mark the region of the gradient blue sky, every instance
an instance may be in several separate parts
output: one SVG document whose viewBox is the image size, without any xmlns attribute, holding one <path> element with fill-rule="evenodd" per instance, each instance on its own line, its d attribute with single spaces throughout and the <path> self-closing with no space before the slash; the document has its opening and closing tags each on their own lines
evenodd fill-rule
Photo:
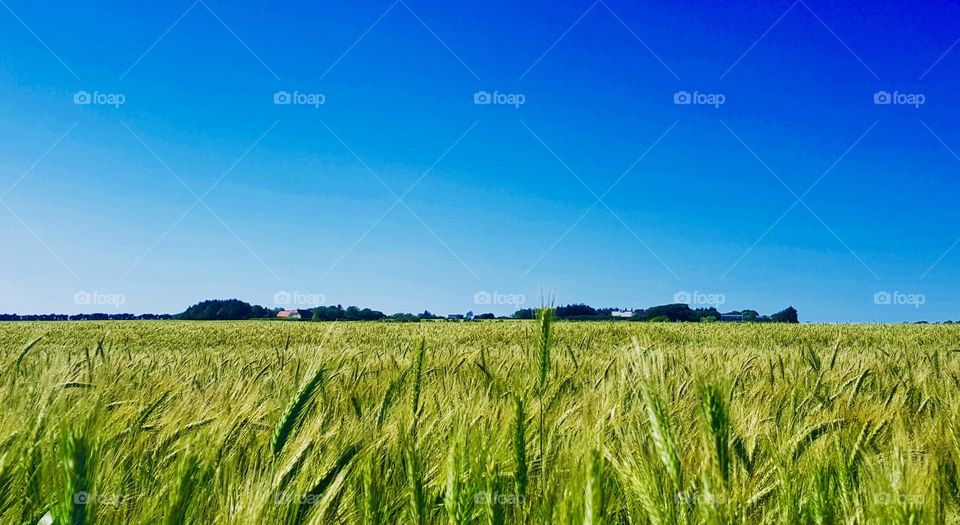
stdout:
<svg viewBox="0 0 960 525">
<path fill-rule="evenodd" d="M 513 305 L 474 305 L 477 291 L 524 295 L 529 307 L 550 293 L 559 301 L 634 308 L 671 302 L 678 292 L 723 295 L 722 311 L 750 307 L 769 313 L 793 304 L 808 321 L 895 321 L 960 319 L 960 220 L 960 107 L 956 93 L 960 82 L 960 6 L 955 2 L 684 2 L 567 1 L 436 3 L 416 0 L 234 3 L 217 1 L 142 3 L 1 1 L 0 16 L 0 311 L 24 313 L 93 311 L 176 312 L 201 299 L 235 297 L 270 306 L 277 292 L 322 295 L 328 303 L 358 304 L 387 311 L 513 311 Z M 473 104 L 478 90 L 525 95 L 522 107 Z M 275 105 L 275 91 L 324 94 L 323 106 Z M 675 105 L 675 91 L 724 94 L 723 106 Z M 924 94 L 923 106 L 875 105 L 875 91 Z M 75 105 L 75 92 L 123 93 L 123 106 Z M 123 295 L 120 307 L 75 304 L 77 292 Z M 876 292 L 923 295 L 921 306 L 873 304 Z"/>
</svg>

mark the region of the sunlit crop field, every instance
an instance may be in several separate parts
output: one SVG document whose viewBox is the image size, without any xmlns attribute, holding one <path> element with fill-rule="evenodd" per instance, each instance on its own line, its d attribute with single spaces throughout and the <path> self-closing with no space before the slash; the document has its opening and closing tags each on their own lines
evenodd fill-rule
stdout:
<svg viewBox="0 0 960 525">
<path fill-rule="evenodd" d="M 580 323 L 525 321 L 457 323 L 157 322 L 0 323 L 0 523 L 226 523 L 799 523 L 951 523 L 960 521 L 960 326 L 817 326 L 758 324 Z"/>
</svg>

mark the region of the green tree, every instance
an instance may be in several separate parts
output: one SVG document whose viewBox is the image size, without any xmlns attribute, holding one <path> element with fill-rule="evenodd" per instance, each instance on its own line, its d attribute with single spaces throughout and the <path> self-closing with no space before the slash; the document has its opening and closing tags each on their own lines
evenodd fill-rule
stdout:
<svg viewBox="0 0 960 525">
<path fill-rule="evenodd" d="M 796 309 L 790 306 L 785 309 L 781 311 L 770 316 L 773 322 L 788 323 L 798 323 L 798 313 Z"/>
</svg>

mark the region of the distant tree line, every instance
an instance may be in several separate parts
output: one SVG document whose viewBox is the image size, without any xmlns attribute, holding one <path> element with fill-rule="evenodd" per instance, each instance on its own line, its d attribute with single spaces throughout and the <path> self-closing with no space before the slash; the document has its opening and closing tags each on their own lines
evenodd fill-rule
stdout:
<svg viewBox="0 0 960 525">
<path fill-rule="evenodd" d="M 560 306 L 555 309 L 555 318 L 560 319 L 578 321 L 598 321 L 621 320 L 631 322 L 712 322 L 722 320 L 723 316 L 742 316 L 743 322 L 761 322 L 798 323 L 798 311 L 791 306 L 779 312 L 766 316 L 752 310 L 735 311 L 722 313 L 714 307 L 693 309 L 689 305 L 680 303 L 656 306 L 647 309 L 621 310 L 610 308 L 594 308 L 583 303 Z M 533 319 L 536 315 L 536 309 L 529 308 L 516 311 L 513 318 L 520 319 Z M 633 312 L 630 317 L 614 317 L 613 312 Z"/>
<path fill-rule="evenodd" d="M 627 310 L 615 308 L 595 308 L 582 303 L 558 306 L 554 311 L 557 319 L 576 321 L 674 322 L 711 322 L 720 321 L 726 316 L 742 316 L 742 322 L 799 323 L 798 312 L 791 306 L 773 314 L 763 315 L 751 309 L 722 313 L 714 307 L 695 309 L 686 304 L 671 304 L 642 309 Z M 275 319 L 283 309 L 255 305 L 236 299 L 221 300 L 206 300 L 191 306 L 179 314 L 87 313 L 79 314 L 0 314 L 0 321 L 61 321 L 158 320 L 178 319 L 187 320 L 228 320 Z M 471 312 L 445 317 L 434 314 L 427 310 L 419 314 L 399 313 L 388 315 L 376 310 L 354 306 L 344 307 L 337 305 L 297 310 L 299 320 L 314 321 L 359 321 L 414 322 L 445 319 L 466 320 L 486 320 L 511 318 L 485 313 L 475 315 Z M 512 319 L 532 319 L 536 317 L 536 308 L 524 308 L 513 313 Z M 623 312 L 632 312 L 632 316 L 622 316 Z M 946 321 L 941 324 L 954 324 L 954 321 Z M 926 320 L 917 322 L 926 325 Z M 615 311 L 622 315 L 614 316 Z"/>
<path fill-rule="evenodd" d="M 580 321 L 621 319 L 629 321 L 670 322 L 709 322 L 722 320 L 723 316 L 741 316 L 744 322 L 798 323 L 798 312 L 792 306 L 771 315 L 762 315 L 754 310 L 745 310 L 722 313 L 713 307 L 692 309 L 688 304 L 673 304 L 656 306 L 645 309 L 631 310 L 633 317 L 614 317 L 613 312 L 622 310 L 611 308 L 594 308 L 588 305 L 580 303 L 560 306 L 555 309 L 556 318 L 565 320 Z M 352 306 L 345 308 L 340 305 L 297 310 L 299 320 L 326 321 L 363 321 L 418 322 L 424 320 L 437 320 L 445 318 L 426 311 L 418 314 L 398 313 L 387 315 L 380 311 Z M 265 318 L 275 318 L 281 310 L 265 308 L 233 299 L 200 302 L 174 317 L 180 319 L 203 320 L 231 320 Z M 499 318 L 492 313 L 450 316 L 455 319 L 474 320 L 486 320 Z M 536 308 L 520 309 L 513 315 L 513 319 L 533 319 L 536 315 Z"/>
<path fill-rule="evenodd" d="M 334 306 L 320 306 L 312 309 L 312 313 L 309 319 L 316 321 L 377 321 L 388 317 L 382 312 L 365 308 L 362 309 L 356 306 L 350 306 L 345 309 L 340 305 Z M 411 315 L 409 314 L 396 314 L 399 315 Z"/>
<path fill-rule="evenodd" d="M 316 321 L 374 321 L 397 322 L 419 322 L 425 320 L 439 320 L 445 318 L 434 314 L 427 310 L 419 314 L 405 313 L 396 313 L 388 316 L 382 312 L 365 308 L 361 309 L 355 306 L 350 306 L 345 309 L 340 305 L 335 306 L 320 306 L 310 310 L 309 320 Z M 473 319 L 495 319 L 495 315 L 491 313 L 476 315 Z"/>
<path fill-rule="evenodd" d="M 686 304 L 672 304 L 634 310 L 632 317 L 614 317 L 613 312 L 622 310 L 611 308 L 595 308 L 581 303 L 562 306 L 555 308 L 555 318 L 574 321 L 589 321 L 614 320 L 658 322 L 703 322 L 720 321 L 723 315 L 741 315 L 744 322 L 765 322 L 798 323 L 797 309 L 790 307 L 766 317 L 753 310 L 734 311 L 723 314 L 713 307 L 692 309 Z M 255 305 L 236 299 L 206 300 L 191 306 L 181 313 L 172 315 L 168 314 L 92 313 L 88 314 L 42 314 L 32 315 L 0 314 L 0 321 L 147 320 L 170 319 L 193 320 L 228 320 L 273 319 L 283 310 Z M 428 311 L 417 314 L 399 313 L 387 315 L 380 311 L 352 306 L 336 305 L 297 310 L 295 319 L 311 321 L 363 321 L 414 322 L 445 319 Z M 499 318 L 491 313 L 475 315 L 470 312 L 465 315 L 449 316 L 458 320 L 486 320 Z M 513 315 L 513 319 L 533 319 L 536 315 L 535 308 L 520 309 Z"/>
<path fill-rule="evenodd" d="M 205 300 L 190 307 L 185 311 L 173 317 L 177 319 L 190 320 L 240 320 L 275 317 L 280 310 L 266 308 L 259 305 L 253 305 L 237 299 L 230 299 L 226 300 Z"/>
<path fill-rule="evenodd" d="M 277 318 L 278 314 L 284 310 L 277 308 L 268 308 L 258 305 L 254 305 L 235 299 L 227 300 L 207 300 L 192 306 L 182 313 L 173 317 L 177 319 L 194 320 L 233 320 Z M 334 306 L 318 306 L 313 308 L 293 310 L 298 314 L 292 319 L 312 321 L 376 321 L 417 322 L 424 319 L 437 319 L 441 318 L 426 311 L 420 314 L 398 313 L 389 316 L 380 311 L 354 306 L 349 306 L 345 308 L 341 305 Z"/>
</svg>

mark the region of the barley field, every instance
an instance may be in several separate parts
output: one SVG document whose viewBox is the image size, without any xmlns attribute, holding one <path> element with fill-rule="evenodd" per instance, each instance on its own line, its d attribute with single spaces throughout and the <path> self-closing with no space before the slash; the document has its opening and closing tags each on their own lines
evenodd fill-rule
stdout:
<svg viewBox="0 0 960 525">
<path fill-rule="evenodd" d="M 540 320 L 457 323 L 161 322 L 0 323 L 0 523 L 216 524 L 369 523 L 575 523 L 579 524 L 790 523 L 957 523 L 960 519 L 960 327 L 552 322 L 548 314 Z"/>
</svg>

